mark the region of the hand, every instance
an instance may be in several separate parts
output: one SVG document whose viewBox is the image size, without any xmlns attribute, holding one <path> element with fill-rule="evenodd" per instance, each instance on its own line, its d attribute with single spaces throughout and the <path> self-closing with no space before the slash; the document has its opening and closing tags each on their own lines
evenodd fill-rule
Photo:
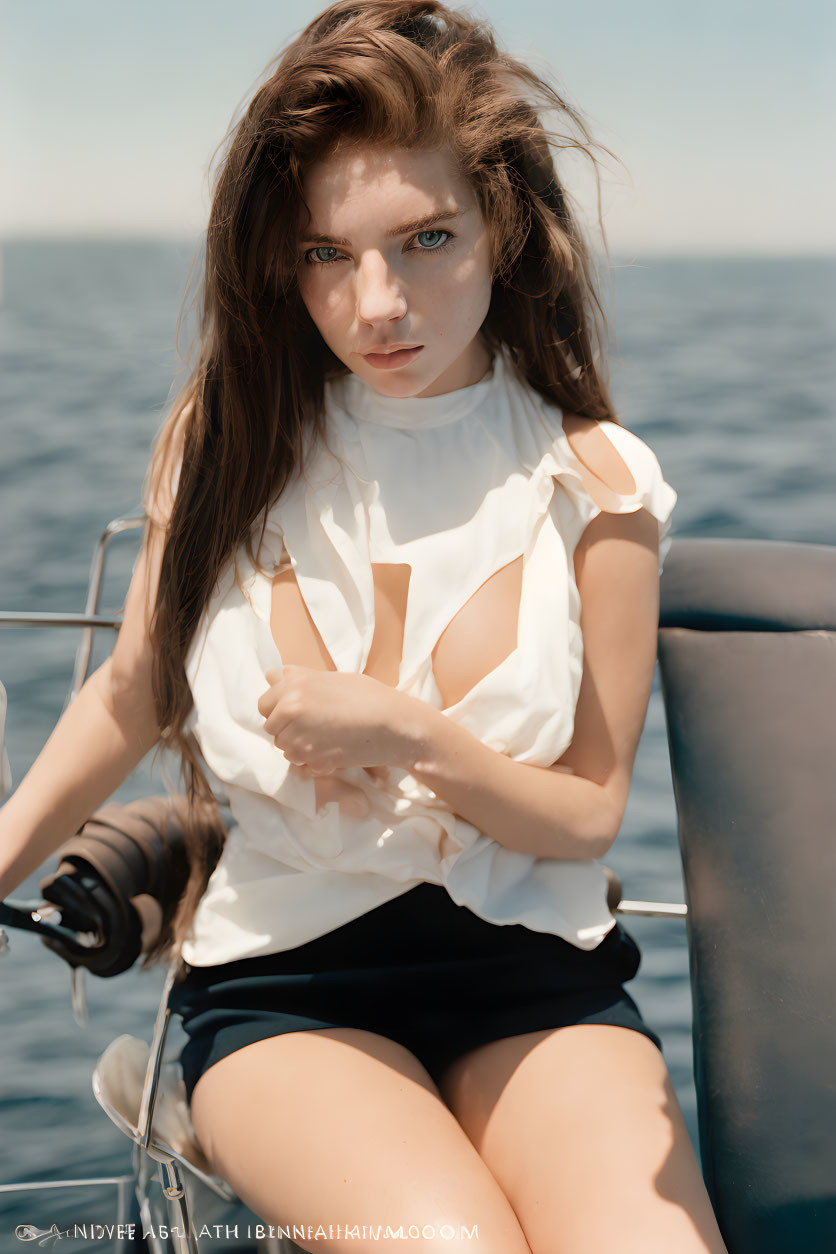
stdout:
<svg viewBox="0 0 836 1254">
<path fill-rule="evenodd" d="M 269 687 L 258 700 L 258 710 L 265 719 L 265 729 L 291 764 L 311 775 L 328 775 L 337 770 L 356 767 L 379 770 L 399 762 L 408 741 L 409 696 L 367 675 L 323 670 L 292 665 L 265 671 Z"/>
</svg>

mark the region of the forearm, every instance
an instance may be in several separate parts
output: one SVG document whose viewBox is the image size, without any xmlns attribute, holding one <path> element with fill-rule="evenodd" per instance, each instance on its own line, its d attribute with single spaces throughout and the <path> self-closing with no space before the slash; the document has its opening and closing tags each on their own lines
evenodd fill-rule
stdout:
<svg viewBox="0 0 836 1254">
<path fill-rule="evenodd" d="M 98 809 L 133 771 L 154 743 L 147 726 L 142 734 L 139 718 L 133 719 L 127 705 L 117 718 L 108 692 L 109 666 L 107 662 L 85 682 L 77 698 L 67 707 L 35 762 L 0 811 L 0 899 L 9 895 Z"/>
<path fill-rule="evenodd" d="M 567 860 L 586 860 L 604 856 L 616 835 L 618 821 L 607 790 L 591 781 L 569 773 L 519 762 L 494 750 L 427 703 L 416 701 L 409 711 L 409 733 L 401 765 L 449 805 L 451 810 L 507 849 L 535 856 Z"/>
</svg>

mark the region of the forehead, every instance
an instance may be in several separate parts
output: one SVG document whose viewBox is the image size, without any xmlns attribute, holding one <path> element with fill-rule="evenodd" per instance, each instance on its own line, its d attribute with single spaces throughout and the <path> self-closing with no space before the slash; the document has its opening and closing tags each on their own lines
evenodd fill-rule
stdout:
<svg viewBox="0 0 836 1254">
<path fill-rule="evenodd" d="M 390 210 L 396 215 L 406 208 L 420 212 L 446 207 L 470 207 L 474 202 L 472 190 L 462 175 L 449 148 L 399 148 L 365 145 L 357 145 L 332 153 L 312 164 L 306 172 L 303 184 L 305 200 L 310 209 L 312 221 L 322 230 L 346 220 L 360 218 L 371 211 L 377 214 Z"/>
</svg>

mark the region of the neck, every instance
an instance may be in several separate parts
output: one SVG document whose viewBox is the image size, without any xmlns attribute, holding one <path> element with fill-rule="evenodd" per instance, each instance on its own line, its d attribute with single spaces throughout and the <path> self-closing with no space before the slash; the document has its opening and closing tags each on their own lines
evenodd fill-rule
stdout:
<svg viewBox="0 0 836 1254">
<path fill-rule="evenodd" d="M 504 365 L 500 351 L 492 361 L 488 359 L 485 370 L 476 381 L 458 388 L 410 397 L 392 398 L 379 393 L 365 380 L 351 372 L 327 383 L 328 400 L 357 420 L 373 424 L 410 429 L 443 426 L 465 416 L 487 400 L 502 384 Z"/>
</svg>

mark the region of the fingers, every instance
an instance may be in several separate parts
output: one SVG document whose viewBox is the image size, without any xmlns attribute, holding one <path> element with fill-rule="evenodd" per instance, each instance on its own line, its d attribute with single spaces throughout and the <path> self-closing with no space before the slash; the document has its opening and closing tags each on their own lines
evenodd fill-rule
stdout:
<svg viewBox="0 0 836 1254">
<path fill-rule="evenodd" d="M 284 678 L 291 678 L 295 673 L 309 669 L 292 664 L 284 663 L 281 666 L 268 668 L 264 673 L 265 678 L 271 687 L 278 683 Z"/>
<path fill-rule="evenodd" d="M 330 776 L 333 772 L 334 768 L 324 769 L 316 769 L 308 763 L 304 763 L 296 764 L 292 763 L 304 778 L 320 778 Z"/>
<path fill-rule="evenodd" d="M 307 763 L 295 764 L 298 771 L 306 778 L 323 778 L 332 775 L 335 768 L 317 770 Z M 368 774 L 374 778 L 383 780 L 388 779 L 390 773 L 390 769 L 388 765 L 379 765 L 375 766 L 368 766 L 363 768 Z"/>
<path fill-rule="evenodd" d="M 281 681 L 285 673 L 294 668 L 285 666 L 281 667 L 268 668 L 263 674 L 269 687 L 261 693 L 257 703 L 257 708 L 260 714 L 266 719 L 275 707 L 276 701 L 270 697 L 273 687 Z"/>
</svg>

